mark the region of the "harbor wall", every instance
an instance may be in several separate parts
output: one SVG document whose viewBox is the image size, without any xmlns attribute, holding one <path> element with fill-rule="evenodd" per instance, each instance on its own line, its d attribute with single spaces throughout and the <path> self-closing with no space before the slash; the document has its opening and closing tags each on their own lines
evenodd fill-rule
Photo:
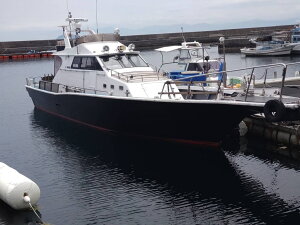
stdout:
<svg viewBox="0 0 300 225">
<path fill-rule="evenodd" d="M 219 37 L 225 37 L 225 46 L 226 52 L 235 52 L 243 47 L 251 47 L 249 40 L 249 38 L 266 36 L 271 35 L 276 32 L 290 31 L 293 27 L 293 25 L 285 25 L 281 26 L 260 27 L 252 28 L 248 28 L 232 29 L 209 31 L 189 32 L 185 32 L 184 35 L 186 41 L 197 41 L 204 44 L 215 45 L 219 44 Z M 182 33 L 166 33 L 164 34 L 135 35 L 125 36 L 121 36 L 121 42 L 125 44 L 134 43 L 138 49 L 143 50 L 148 50 L 170 45 L 177 45 L 183 42 Z M 221 52 L 223 52 L 222 45 L 219 46 Z"/>
<path fill-rule="evenodd" d="M 32 40 L 30 41 L 18 41 L 4 42 L 0 42 L 0 55 L 6 55 L 18 53 L 27 53 L 30 51 L 34 50 L 39 52 L 42 51 L 46 51 L 55 50 L 55 47 L 57 43 L 57 40 Z"/>
<path fill-rule="evenodd" d="M 281 26 L 260 27 L 252 28 L 228 29 L 221 30 L 192 32 L 184 32 L 185 41 L 197 41 L 206 44 L 214 45 L 219 43 L 219 37 L 225 37 L 225 46 L 226 52 L 233 52 L 238 50 L 243 47 L 250 47 L 250 42 L 247 40 L 252 37 L 263 36 L 270 35 L 275 32 L 288 31 L 292 29 L 293 25 L 285 25 Z M 130 35 L 128 36 L 120 36 L 120 41 L 127 45 L 131 43 L 135 44 L 137 50 L 150 50 L 164 46 L 175 45 L 179 45 L 183 40 L 181 33 L 165 33 L 163 34 Z M 0 42 L 0 55 L 3 55 L 19 53 L 26 53 L 32 50 L 39 51 L 45 51 L 54 50 L 58 40 L 34 40 L 30 41 L 22 41 Z M 223 52 L 221 44 L 218 51 Z"/>
</svg>

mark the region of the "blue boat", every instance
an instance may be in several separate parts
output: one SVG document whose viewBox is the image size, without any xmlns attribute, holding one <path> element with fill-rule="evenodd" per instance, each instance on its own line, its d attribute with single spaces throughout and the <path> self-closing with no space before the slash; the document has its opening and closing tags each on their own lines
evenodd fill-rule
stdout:
<svg viewBox="0 0 300 225">
<path fill-rule="evenodd" d="M 208 56 L 207 51 L 208 47 L 204 47 L 201 43 L 195 41 L 193 42 L 184 42 L 179 46 L 172 46 L 164 47 L 157 49 L 162 55 L 162 65 L 160 69 L 166 64 L 175 63 L 179 65 L 184 68 L 181 70 L 171 71 L 166 73 L 168 77 L 173 80 L 188 81 L 204 81 L 212 79 L 206 75 L 210 73 L 219 72 L 223 71 L 224 67 L 224 62 L 221 61 L 221 59 L 212 59 Z M 178 49 L 179 53 L 174 59 L 173 62 L 163 62 L 163 52 L 169 52 L 173 51 Z M 220 80 L 222 76 L 221 72 L 217 77 L 218 80 Z M 206 84 L 203 85 L 206 86 Z"/>
</svg>

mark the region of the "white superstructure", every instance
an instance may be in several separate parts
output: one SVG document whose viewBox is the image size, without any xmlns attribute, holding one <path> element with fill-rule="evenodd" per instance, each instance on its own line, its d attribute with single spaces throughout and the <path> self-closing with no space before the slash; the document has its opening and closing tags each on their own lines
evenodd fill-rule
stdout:
<svg viewBox="0 0 300 225">
<path fill-rule="evenodd" d="M 54 54 L 55 56 L 55 73 L 52 82 L 60 85 L 60 93 L 65 91 L 65 85 L 68 88 L 75 87 L 85 89 L 88 91 L 100 93 L 104 95 L 145 98 L 166 98 L 183 99 L 180 94 L 170 96 L 164 95 L 160 97 L 158 93 L 162 91 L 165 82 L 168 78 L 161 74 L 157 73 L 140 55 L 133 44 L 126 46 L 118 41 L 118 33 L 111 35 L 96 34 L 92 31 L 88 30 L 83 30 L 89 33 L 89 36 L 79 37 L 81 30 L 80 22 L 88 21 L 84 19 L 67 18 L 71 26 L 63 26 L 64 35 L 65 49 Z M 75 31 L 76 40 L 69 40 L 72 35 L 72 31 Z M 178 92 L 176 85 L 172 85 L 173 92 Z M 84 41 L 90 41 L 87 43 Z"/>
</svg>

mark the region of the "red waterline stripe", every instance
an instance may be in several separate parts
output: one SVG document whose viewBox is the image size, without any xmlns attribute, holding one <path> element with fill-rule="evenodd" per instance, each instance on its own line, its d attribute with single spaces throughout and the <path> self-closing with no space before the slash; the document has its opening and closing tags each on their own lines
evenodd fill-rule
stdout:
<svg viewBox="0 0 300 225">
<path fill-rule="evenodd" d="M 83 125 L 96 129 L 101 131 L 108 132 L 114 132 L 116 131 L 104 128 L 98 126 L 92 125 L 88 123 L 83 122 L 75 119 L 73 119 L 69 117 L 64 116 L 60 114 L 52 112 L 53 111 L 44 110 L 46 109 L 39 107 L 35 107 L 38 108 L 40 110 L 56 116 L 73 122 Z"/>
<path fill-rule="evenodd" d="M 177 143 L 193 145 L 196 145 L 209 147 L 213 147 L 215 148 L 220 147 L 221 143 L 222 142 L 218 142 L 200 141 L 184 139 L 168 138 L 167 138 L 152 136 L 147 136 L 135 134 L 128 134 L 128 133 L 125 135 L 129 136 L 133 136 L 146 139 L 151 139 L 163 141 Z"/>
<path fill-rule="evenodd" d="M 215 148 L 220 147 L 220 142 L 199 141 L 185 139 L 167 138 L 152 136 L 142 135 L 131 133 L 118 132 L 114 130 L 112 130 L 97 126 L 74 119 L 62 115 L 57 113 L 52 112 L 40 107 L 35 107 L 40 110 L 56 116 L 73 122 L 90 127 L 104 132 L 111 133 L 119 133 L 128 136 L 137 137 L 147 139 L 153 139 L 163 141 L 179 143 L 184 144 L 194 145 L 198 145 L 210 147 L 214 147 Z"/>
</svg>

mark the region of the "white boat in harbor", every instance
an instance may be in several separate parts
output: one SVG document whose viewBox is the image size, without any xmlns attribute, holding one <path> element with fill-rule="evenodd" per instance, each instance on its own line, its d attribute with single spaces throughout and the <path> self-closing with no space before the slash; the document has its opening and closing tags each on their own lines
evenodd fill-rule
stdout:
<svg viewBox="0 0 300 225">
<path fill-rule="evenodd" d="M 232 132 L 246 116 L 259 113 L 264 113 L 268 121 L 282 121 L 300 119 L 300 103 L 293 98 L 282 95 L 280 91 L 270 95 L 252 92 L 251 81 L 253 73 L 251 75 L 249 83 L 241 93 L 225 95 L 223 91 L 222 78 L 216 81 L 215 98 L 211 99 L 192 99 L 193 91 L 189 89 L 185 92 L 180 91 L 176 85 L 179 82 L 189 82 L 179 80 L 173 81 L 162 74 L 157 72 L 140 56 L 139 52 L 134 50 L 134 45 L 125 46 L 112 36 L 108 35 L 96 35 L 91 31 L 89 36 L 79 37 L 81 30 L 80 23 L 86 20 L 68 17 L 69 25 L 63 27 L 65 49 L 54 54 L 54 75 L 41 77 L 33 77 L 27 78 L 26 88 L 36 108 L 64 119 L 102 131 L 123 135 L 154 138 L 170 141 L 211 143 L 220 142 L 224 137 Z M 274 64 L 257 67 L 245 68 L 252 70 L 259 68 L 279 67 L 286 71 L 287 64 Z M 223 76 L 227 71 L 209 72 L 204 76 L 220 74 Z M 76 34 L 76 40 L 69 40 L 72 32 Z M 210 83 L 206 79 L 197 83 Z M 189 78 L 202 76 L 198 74 Z M 190 80 L 188 86 L 194 83 Z M 285 78 L 285 72 L 281 75 Z"/>
<path fill-rule="evenodd" d="M 295 54 L 300 54 L 300 24 L 296 25 L 294 29 L 291 30 L 291 45 L 293 46 L 292 53 Z"/>
<path fill-rule="evenodd" d="M 244 48 L 240 49 L 241 53 L 245 55 L 246 56 L 277 56 L 290 55 L 292 50 L 295 47 L 289 43 L 286 43 L 282 41 L 268 41 L 270 42 L 262 43 L 257 43 L 257 46 L 254 48 Z"/>
</svg>

